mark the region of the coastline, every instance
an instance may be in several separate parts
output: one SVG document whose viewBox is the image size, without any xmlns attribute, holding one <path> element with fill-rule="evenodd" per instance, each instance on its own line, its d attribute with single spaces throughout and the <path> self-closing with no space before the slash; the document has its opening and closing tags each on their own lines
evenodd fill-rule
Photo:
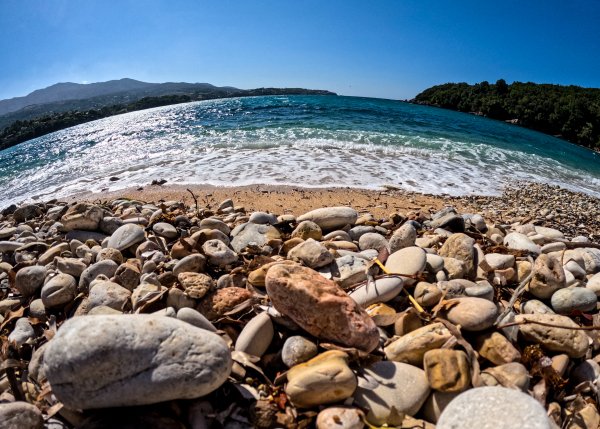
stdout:
<svg viewBox="0 0 600 429">
<path fill-rule="evenodd" d="M 393 213 L 407 214 L 420 212 L 432 214 L 446 207 L 452 206 L 460 213 L 480 214 L 489 224 L 504 225 L 518 223 L 532 223 L 538 226 L 562 229 L 566 237 L 586 236 L 593 242 L 600 243 L 600 199 L 581 192 L 576 192 L 543 183 L 531 182 L 511 182 L 505 186 L 500 196 L 472 195 L 455 196 L 426 194 L 393 187 L 383 187 L 379 190 L 344 187 L 333 187 L 315 188 L 285 185 L 251 185 L 226 187 L 206 184 L 180 185 L 176 184 L 150 185 L 143 188 L 126 188 L 112 191 L 79 193 L 60 199 L 69 203 L 82 202 L 109 202 L 119 198 L 129 198 L 146 202 L 173 201 L 183 201 L 187 205 L 194 204 L 190 190 L 195 194 L 199 205 L 214 208 L 223 200 L 231 198 L 235 205 L 243 206 L 248 212 L 263 211 L 279 215 L 286 214 L 298 215 L 321 207 L 349 206 L 362 214 L 370 213 L 376 218 L 384 218 Z"/>
</svg>

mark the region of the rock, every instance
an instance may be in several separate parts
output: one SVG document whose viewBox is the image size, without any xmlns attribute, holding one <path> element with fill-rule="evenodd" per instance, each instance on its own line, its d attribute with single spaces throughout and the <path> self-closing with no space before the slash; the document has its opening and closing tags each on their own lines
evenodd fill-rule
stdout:
<svg viewBox="0 0 600 429">
<path fill-rule="evenodd" d="M 374 287 L 372 284 L 368 287 L 365 285 L 359 287 L 350 292 L 349 296 L 355 300 L 357 304 L 364 308 L 376 303 L 385 302 L 389 301 L 397 296 L 403 290 L 403 280 L 399 277 L 386 277 L 388 278 L 376 279 Z"/>
<path fill-rule="evenodd" d="M 178 275 L 178 279 L 186 294 L 192 298 L 197 299 L 203 298 L 214 286 L 214 280 L 210 276 L 200 273 L 185 272 Z"/>
<path fill-rule="evenodd" d="M 554 315 L 555 312 L 539 300 L 528 300 L 530 301 L 520 303 L 520 312 L 523 314 L 533 314 L 537 313 L 542 314 L 547 314 Z"/>
<path fill-rule="evenodd" d="M 551 303 L 555 312 L 559 314 L 570 314 L 575 310 L 579 310 L 583 312 L 588 312 L 596 309 L 596 306 L 598 301 L 596 295 L 592 290 L 584 288 L 575 287 L 557 290 L 551 297 Z"/>
<path fill-rule="evenodd" d="M 359 240 L 359 248 L 362 250 L 374 249 L 378 252 L 387 247 L 388 243 L 384 236 L 378 233 L 366 233 L 361 236 Z"/>
<path fill-rule="evenodd" d="M 539 226 L 535 226 L 534 228 L 536 233 L 540 234 L 549 239 L 565 239 L 565 237 L 563 233 L 555 229 L 546 227 Z"/>
<path fill-rule="evenodd" d="M 94 231 L 98 229 L 99 224 L 103 217 L 103 211 L 100 207 L 86 203 L 79 203 L 70 207 L 62 217 L 61 222 L 66 230 L 79 230 Z"/>
<path fill-rule="evenodd" d="M 527 392 L 530 384 L 530 376 L 528 370 L 520 363 L 515 362 L 488 368 L 481 373 L 481 377 L 485 384 L 489 386 L 500 386 L 512 388 L 514 386 L 524 392 Z"/>
<path fill-rule="evenodd" d="M 130 291 L 118 284 L 108 281 L 97 281 L 92 286 L 89 293 L 89 299 L 87 309 L 89 311 L 98 306 L 106 306 L 119 311 L 123 311 L 129 300 L 132 295 Z"/>
<path fill-rule="evenodd" d="M 49 343 L 46 343 L 36 349 L 32 356 L 31 360 L 28 367 L 29 377 L 39 383 L 46 377 L 45 372 L 43 366 L 43 361 L 44 353 Z"/>
<path fill-rule="evenodd" d="M 425 307 L 431 307 L 438 304 L 442 296 L 443 292 L 434 285 L 426 282 L 419 282 L 416 286 L 414 292 L 414 297 L 418 304 Z"/>
<path fill-rule="evenodd" d="M 444 269 L 444 258 L 443 258 L 436 254 L 428 253 L 426 255 L 426 268 L 428 272 L 432 273 L 436 273 Z"/>
<path fill-rule="evenodd" d="M 435 390 L 443 392 L 461 392 L 467 389 L 471 381 L 471 365 L 465 352 L 459 350 L 445 349 L 436 349 L 425 352 L 423 365 L 430 387 Z"/>
<path fill-rule="evenodd" d="M 372 226 L 358 225 L 348 230 L 348 234 L 353 242 L 355 241 L 359 241 L 359 240 L 364 234 L 371 233 L 375 233 L 376 229 Z"/>
<path fill-rule="evenodd" d="M 473 345 L 478 354 L 496 365 L 500 365 L 513 362 L 521 362 L 521 354 L 503 335 L 497 332 L 487 332 L 477 336 Z"/>
<path fill-rule="evenodd" d="M 573 417 L 567 420 L 565 417 L 565 421 L 568 421 L 567 426 L 566 424 L 565 429 L 582 429 L 597 428 L 600 424 L 600 415 L 594 405 L 588 403 L 581 410 L 569 415 Z"/>
<path fill-rule="evenodd" d="M 534 263 L 534 274 L 529 286 L 529 291 L 538 298 L 543 299 L 548 299 L 558 290 L 566 287 L 566 278 L 564 270 L 560 264 L 559 260 L 548 254 L 541 254 Z"/>
<path fill-rule="evenodd" d="M 485 428 L 519 429 L 552 429 L 553 426 L 548 417 L 544 408 L 530 395 L 511 389 L 500 387 L 481 387 L 464 392 L 451 401 L 442 413 L 437 423 L 436 429 L 462 429 Z"/>
<path fill-rule="evenodd" d="M 591 383 L 595 383 L 597 379 L 600 374 L 600 366 L 593 360 L 589 359 L 577 365 L 570 373 L 569 376 L 569 384 L 574 388 L 580 384 L 587 381 Z"/>
<path fill-rule="evenodd" d="M 545 245 L 540 249 L 542 253 L 546 253 L 557 252 L 561 251 L 566 247 L 565 243 L 559 242 L 555 242 L 553 243 L 549 243 Z"/>
<path fill-rule="evenodd" d="M 113 248 L 122 251 L 130 247 L 135 244 L 139 243 L 145 240 L 145 234 L 144 229 L 134 224 L 127 224 L 118 228 L 111 236 L 108 243 L 108 248 Z"/>
<path fill-rule="evenodd" d="M 73 240 L 78 240 L 83 244 L 88 240 L 92 239 L 99 243 L 108 237 L 103 234 L 97 232 L 91 231 L 86 231 L 74 230 L 68 232 L 65 238 L 69 243 Z"/>
<path fill-rule="evenodd" d="M 225 342 L 217 335 L 176 319 L 167 317 L 161 318 L 159 324 L 156 316 L 138 314 L 122 316 L 91 316 L 69 319 L 60 328 L 44 354 L 44 368 L 54 394 L 67 408 L 88 409 L 142 405 L 178 399 L 191 399 L 206 395 L 222 385 L 230 374 L 232 365 L 231 354 Z"/>
<path fill-rule="evenodd" d="M 435 323 L 415 330 L 406 334 L 390 343 L 384 350 L 388 360 L 398 362 L 404 362 L 415 366 L 422 367 L 423 363 L 423 357 L 427 351 L 440 348 L 452 335 L 448 329 L 441 323 Z"/>
<path fill-rule="evenodd" d="M 367 278 L 367 260 L 355 255 L 347 255 L 333 261 L 333 262 L 329 267 L 334 280 L 340 287 L 344 289 L 355 284 L 365 281 Z M 368 270 L 372 275 L 376 275 L 378 272 L 378 267 L 373 266 Z"/>
<path fill-rule="evenodd" d="M 69 245 L 66 243 L 62 243 L 58 245 L 53 247 L 52 247 L 45 252 L 41 255 L 39 257 L 38 261 L 38 265 L 44 266 L 54 261 L 55 257 L 60 256 L 62 252 L 69 251 Z"/>
<path fill-rule="evenodd" d="M 111 235 L 120 227 L 124 225 L 124 221 L 117 217 L 103 217 L 99 224 L 99 230 L 106 234 Z"/>
<path fill-rule="evenodd" d="M 379 342 L 379 334 L 375 324 L 365 311 L 334 282 L 326 279 L 316 272 L 308 268 L 288 265 L 275 265 L 268 271 L 265 282 L 267 291 L 273 306 L 281 313 L 288 316 L 309 333 L 322 340 L 336 343 L 348 347 L 354 347 L 369 353 L 376 348 Z"/>
<path fill-rule="evenodd" d="M 316 344 L 301 336 L 292 336 L 286 340 L 281 351 L 282 359 L 285 365 L 289 368 L 293 367 L 309 360 L 316 356 L 318 352 Z"/>
<path fill-rule="evenodd" d="M 233 287 L 229 287 L 227 288 L 219 289 L 214 292 L 207 294 L 197 307 L 197 311 L 204 315 L 209 320 L 215 320 L 231 310 L 238 305 L 252 298 L 252 293 L 244 289 Z"/>
<path fill-rule="evenodd" d="M 440 311 L 439 315 L 456 325 L 460 325 L 462 330 L 469 331 L 481 331 L 491 327 L 494 323 L 499 314 L 497 308 L 493 302 L 480 298 L 465 297 L 457 299 L 458 303 L 447 310 Z"/>
<path fill-rule="evenodd" d="M 566 353 L 570 357 L 575 359 L 582 357 L 586 354 L 588 347 L 588 337 L 583 331 L 570 329 L 565 329 L 546 326 L 530 323 L 519 325 L 518 336 L 527 341 L 539 344 L 544 349 L 551 351 Z M 567 317 L 557 315 L 535 314 L 529 315 L 515 315 L 515 321 L 520 322 L 524 320 L 532 320 L 550 324 L 568 327 L 578 327 L 577 324 Z"/>
<path fill-rule="evenodd" d="M 316 422 L 316 429 L 363 429 L 364 425 L 364 413 L 360 410 L 356 408 L 344 407 L 331 407 L 323 410 L 318 414 Z"/>
<path fill-rule="evenodd" d="M 268 313 L 264 312 L 256 316 L 248 322 L 240 334 L 235 344 L 235 350 L 237 351 L 246 353 L 253 356 L 262 357 L 268 348 L 274 336 L 274 328 Z"/>
<path fill-rule="evenodd" d="M 408 247 L 391 254 L 387 260 L 385 266 L 387 270 L 391 273 L 410 275 L 419 275 L 424 272 L 426 265 L 426 252 L 422 249 L 418 247 Z M 412 285 L 417 281 L 413 278 L 400 276 L 402 279 L 405 285 Z"/>
<path fill-rule="evenodd" d="M 439 255 L 446 258 L 453 258 L 464 262 L 467 272 L 466 274 L 467 278 L 474 278 L 476 274 L 476 267 L 474 241 L 471 237 L 461 233 L 457 233 L 448 238 L 440 250 Z"/>
<path fill-rule="evenodd" d="M 271 239 L 280 239 L 280 234 L 277 229 L 272 226 L 264 225 L 259 225 L 251 223 L 247 223 L 238 226 L 232 233 L 233 239 L 230 244 L 236 252 L 240 252 L 244 248 L 250 245 L 253 245 L 261 247 L 265 245 Z M 234 237 L 234 232 L 236 233 Z"/>
<path fill-rule="evenodd" d="M 169 239 L 175 239 L 178 235 L 176 228 L 170 224 L 165 222 L 158 222 L 151 227 L 156 234 Z"/>
<path fill-rule="evenodd" d="M 170 288 L 168 292 L 166 304 L 167 306 L 172 307 L 177 311 L 183 308 L 195 308 L 197 304 L 195 300 L 191 298 L 179 289 L 174 288 Z"/>
<path fill-rule="evenodd" d="M 226 235 L 230 235 L 230 229 L 225 223 L 221 221 L 216 219 L 212 219 L 208 218 L 209 219 L 203 219 L 200 223 L 200 229 L 212 229 L 210 230 L 216 229 L 220 231 Z"/>
<path fill-rule="evenodd" d="M 17 273 L 15 279 L 15 286 L 24 298 L 27 298 L 36 294 L 43 284 L 47 271 L 45 267 L 41 266 L 30 266 L 20 269 Z"/>
<path fill-rule="evenodd" d="M 322 236 L 322 232 L 320 227 L 315 223 L 311 221 L 305 221 L 300 223 L 292 233 L 292 238 L 300 238 L 304 240 L 311 238 L 315 240 L 321 240 Z"/>
<path fill-rule="evenodd" d="M 305 363 L 292 367 L 287 374 L 288 383 L 285 388 L 285 392 L 292 404 L 299 408 L 310 408 L 321 405 L 339 402 L 351 396 L 355 391 L 357 384 L 356 376 L 348 366 L 348 357 L 345 353 L 338 351 L 328 351 Z"/>
<path fill-rule="evenodd" d="M 353 396 L 355 404 L 361 408 L 370 410 L 366 418 L 371 425 L 380 426 L 386 424 L 390 426 L 397 426 L 402 422 L 398 420 L 398 413 L 403 413 L 412 416 L 418 412 L 430 393 L 430 388 L 424 371 L 411 365 L 403 363 L 382 361 L 367 367 L 357 367 L 357 376 L 374 379 L 378 385 L 373 390 L 358 387 Z M 391 412 L 393 407 L 398 412 Z"/>
<path fill-rule="evenodd" d="M 211 332 L 216 332 L 217 330 L 211 322 L 207 319 L 200 313 L 194 309 L 185 307 L 177 310 L 177 319 L 181 320 L 199 328 L 207 330 Z"/>
<path fill-rule="evenodd" d="M 0 429 L 44 429 L 44 419 L 39 409 L 34 405 L 20 401 L 18 402 L 0 404 Z"/>
<path fill-rule="evenodd" d="M 447 278 L 451 280 L 454 279 L 461 279 L 465 278 L 468 272 L 467 268 L 464 262 L 460 260 L 453 258 L 443 258 L 444 264 L 444 268 L 447 273 Z"/>
<path fill-rule="evenodd" d="M 13 214 L 14 218 L 17 223 L 25 222 L 28 219 L 32 218 L 37 217 L 39 213 L 39 209 L 36 205 L 32 204 L 27 204 L 22 206 L 15 210 Z"/>
<path fill-rule="evenodd" d="M 27 315 L 30 317 L 37 319 L 42 322 L 46 322 L 47 320 L 46 308 L 43 303 L 41 299 L 36 299 L 31 302 Z"/>
<path fill-rule="evenodd" d="M 474 214 L 469 220 L 470 223 L 478 230 L 482 232 L 484 232 L 487 230 L 487 226 L 485 221 L 483 217 L 478 214 Z"/>
<path fill-rule="evenodd" d="M 137 266 L 134 266 L 133 263 L 126 263 L 119 266 L 115 272 L 113 281 L 118 284 L 122 286 L 132 292 L 140 283 L 141 274 Z M 150 263 L 155 264 L 149 260 L 146 264 Z"/>
<path fill-rule="evenodd" d="M 454 209 L 450 207 L 442 210 L 432 216 L 432 220 L 429 226 L 434 230 L 438 228 L 442 229 L 449 228 L 453 232 L 464 232 L 465 226 L 464 218 L 456 213 Z"/>
<path fill-rule="evenodd" d="M 81 274 L 78 287 L 78 291 L 81 293 L 86 293 L 89 291 L 89 287 L 90 283 L 100 275 L 104 275 L 108 278 L 112 278 L 117 270 L 118 266 L 114 261 L 110 260 L 105 260 L 91 265 Z"/>
<path fill-rule="evenodd" d="M 11 237 L 17 232 L 17 228 L 13 227 L 7 227 L 9 228 L 4 228 L 0 229 L 0 240 L 2 240 L 7 239 Z"/>
<path fill-rule="evenodd" d="M 177 240 L 171 249 L 170 253 L 171 259 L 181 259 L 187 256 L 199 252 L 196 250 L 197 244 L 190 236 L 185 238 L 181 238 Z"/>
<path fill-rule="evenodd" d="M 227 265 L 235 263 L 238 259 L 238 255 L 230 249 L 222 242 L 219 240 L 209 240 L 202 245 L 204 253 L 208 259 L 208 262 L 213 265 L 218 266 Z"/>
<path fill-rule="evenodd" d="M 173 269 L 173 275 L 177 276 L 182 273 L 197 273 L 205 271 L 206 265 L 206 259 L 204 255 L 198 254 L 193 254 L 183 258 L 177 263 Z"/>
<path fill-rule="evenodd" d="M 586 279 L 586 271 L 581 267 L 574 261 L 570 259 L 563 267 L 564 270 L 566 270 L 570 271 L 573 276 L 578 280 L 585 281 Z"/>
<path fill-rule="evenodd" d="M 14 342 L 13 341 L 17 343 L 17 347 L 21 347 L 27 340 L 35 338 L 36 334 L 27 317 L 23 317 L 16 320 L 15 326 L 13 330 L 8 337 L 8 343 Z"/>
<path fill-rule="evenodd" d="M 123 263 L 123 256 L 121 252 L 119 250 L 115 249 L 108 248 L 104 248 L 97 254 L 96 258 L 96 262 L 100 262 L 100 261 L 108 259 L 112 260 L 119 265 Z"/>
<path fill-rule="evenodd" d="M 103 305 L 99 305 L 101 306 L 95 306 L 86 314 L 91 316 L 94 315 L 119 315 L 123 314 L 123 311 L 117 310 L 110 307 Z"/>
<path fill-rule="evenodd" d="M 421 409 L 421 413 L 424 419 L 429 422 L 436 423 L 438 420 L 441 414 L 448 404 L 462 392 L 441 392 L 433 390 L 429 396 Z"/>
<path fill-rule="evenodd" d="M 254 224 L 258 224 L 262 225 L 267 224 L 274 225 L 279 223 L 276 215 L 266 213 L 262 212 L 255 212 L 250 215 L 249 222 Z"/>
<path fill-rule="evenodd" d="M 228 208 L 234 208 L 234 203 L 232 199 L 226 199 L 219 204 L 219 210 L 224 210 Z"/>
<path fill-rule="evenodd" d="M 58 274 L 49 280 L 43 287 L 41 293 L 41 298 L 45 307 L 50 307 L 61 308 L 72 302 L 77 294 L 77 283 L 74 277 L 68 274 Z"/>
<path fill-rule="evenodd" d="M 392 254 L 396 252 L 401 249 L 415 246 L 416 236 L 417 238 L 417 231 L 410 223 L 406 223 L 396 230 L 390 239 L 389 246 L 390 253 Z"/>
<path fill-rule="evenodd" d="M 308 239 L 292 249 L 288 253 L 288 259 L 297 262 L 301 262 L 311 268 L 318 268 L 330 264 L 335 259 L 332 253 L 328 251 L 326 247 L 313 239 Z"/>
<path fill-rule="evenodd" d="M 315 223 L 324 231 L 331 231 L 342 228 L 347 225 L 354 225 L 358 217 L 358 212 L 348 207 L 330 207 L 313 210 L 297 218 L 298 222 L 309 220 Z"/>
<path fill-rule="evenodd" d="M 535 243 L 525 235 L 515 232 L 507 234 L 504 240 L 504 245 L 511 249 L 528 251 L 536 255 L 540 255 L 541 251 Z"/>
<path fill-rule="evenodd" d="M 347 232 L 342 230 L 337 230 L 332 232 L 331 232 L 326 235 L 322 238 L 323 240 L 328 241 L 332 240 L 337 237 L 339 237 L 342 241 L 346 241 L 351 242 L 352 240 Z"/>
<path fill-rule="evenodd" d="M 600 273 L 598 273 L 593 276 L 587 281 L 586 288 L 593 291 L 596 295 L 596 296 L 600 296 Z"/>
<path fill-rule="evenodd" d="M 485 259 L 488 264 L 495 270 L 504 270 L 513 267 L 515 262 L 515 257 L 512 255 L 507 255 L 495 253 L 485 255 Z"/>
<path fill-rule="evenodd" d="M 495 290 L 488 281 L 483 281 L 472 287 L 467 287 L 464 292 L 466 296 L 485 299 L 491 302 L 493 302 Z"/>
</svg>

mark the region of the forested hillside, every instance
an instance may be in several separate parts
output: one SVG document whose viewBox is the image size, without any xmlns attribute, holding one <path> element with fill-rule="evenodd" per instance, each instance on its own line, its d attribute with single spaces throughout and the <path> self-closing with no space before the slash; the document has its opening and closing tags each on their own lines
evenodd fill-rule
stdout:
<svg viewBox="0 0 600 429">
<path fill-rule="evenodd" d="M 486 81 L 473 85 L 465 83 L 449 83 L 432 87 L 417 95 L 411 102 L 481 115 L 491 118 L 510 122 L 562 138 L 574 143 L 597 150 L 600 146 L 600 89 L 558 85 L 515 82 L 509 85 L 501 78 L 494 84 L 490 84 Z"/>
</svg>

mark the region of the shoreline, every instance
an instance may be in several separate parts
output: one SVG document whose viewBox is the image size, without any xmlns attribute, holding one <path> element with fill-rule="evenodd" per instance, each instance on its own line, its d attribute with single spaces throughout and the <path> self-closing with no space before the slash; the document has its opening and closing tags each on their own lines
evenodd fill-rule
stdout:
<svg viewBox="0 0 600 429">
<path fill-rule="evenodd" d="M 59 199 L 70 203 L 81 202 L 109 202 L 119 198 L 127 198 L 156 203 L 160 201 L 182 201 L 189 205 L 194 204 L 190 190 L 194 193 L 200 205 L 210 208 L 217 207 L 220 201 L 231 198 L 235 205 L 243 206 L 249 212 L 262 211 L 279 215 L 286 214 L 298 215 L 321 207 L 348 206 L 363 214 L 370 213 L 376 218 L 384 218 L 395 212 L 403 214 L 421 212 L 432 214 L 446 207 L 452 206 L 460 213 L 480 214 L 488 223 L 500 225 L 531 222 L 535 225 L 561 229 L 567 237 L 586 236 L 593 242 L 600 243 L 600 199 L 587 194 L 538 182 L 515 182 L 506 183 L 500 196 L 486 195 L 467 195 L 459 196 L 426 194 L 395 187 L 383 187 L 379 190 L 347 187 L 331 187 L 315 188 L 286 185 L 249 185 L 228 187 L 205 184 L 183 185 L 179 184 L 150 185 L 142 188 L 132 187 L 112 191 L 79 193 Z"/>
</svg>

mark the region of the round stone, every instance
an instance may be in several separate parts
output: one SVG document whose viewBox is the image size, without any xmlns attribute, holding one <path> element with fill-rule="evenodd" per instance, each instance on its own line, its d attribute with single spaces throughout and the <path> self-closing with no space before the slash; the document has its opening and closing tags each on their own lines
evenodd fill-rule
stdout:
<svg viewBox="0 0 600 429">
<path fill-rule="evenodd" d="M 597 297 L 593 290 L 585 288 L 574 287 L 557 290 L 552 296 L 551 303 L 554 311 L 559 314 L 570 314 L 575 310 L 579 310 L 583 312 L 591 311 L 596 309 L 597 301 Z"/>
<path fill-rule="evenodd" d="M 426 253 L 422 248 L 416 247 L 406 247 L 390 255 L 386 262 L 385 267 L 390 273 L 410 275 L 421 274 L 425 269 L 427 260 L 426 257 Z M 405 285 L 412 285 L 417 281 L 413 278 L 401 276 Z"/>
<path fill-rule="evenodd" d="M 290 368 L 311 359 L 317 355 L 318 350 L 316 344 L 301 336 L 292 336 L 286 340 L 282 349 L 282 359 L 285 365 Z"/>
</svg>

